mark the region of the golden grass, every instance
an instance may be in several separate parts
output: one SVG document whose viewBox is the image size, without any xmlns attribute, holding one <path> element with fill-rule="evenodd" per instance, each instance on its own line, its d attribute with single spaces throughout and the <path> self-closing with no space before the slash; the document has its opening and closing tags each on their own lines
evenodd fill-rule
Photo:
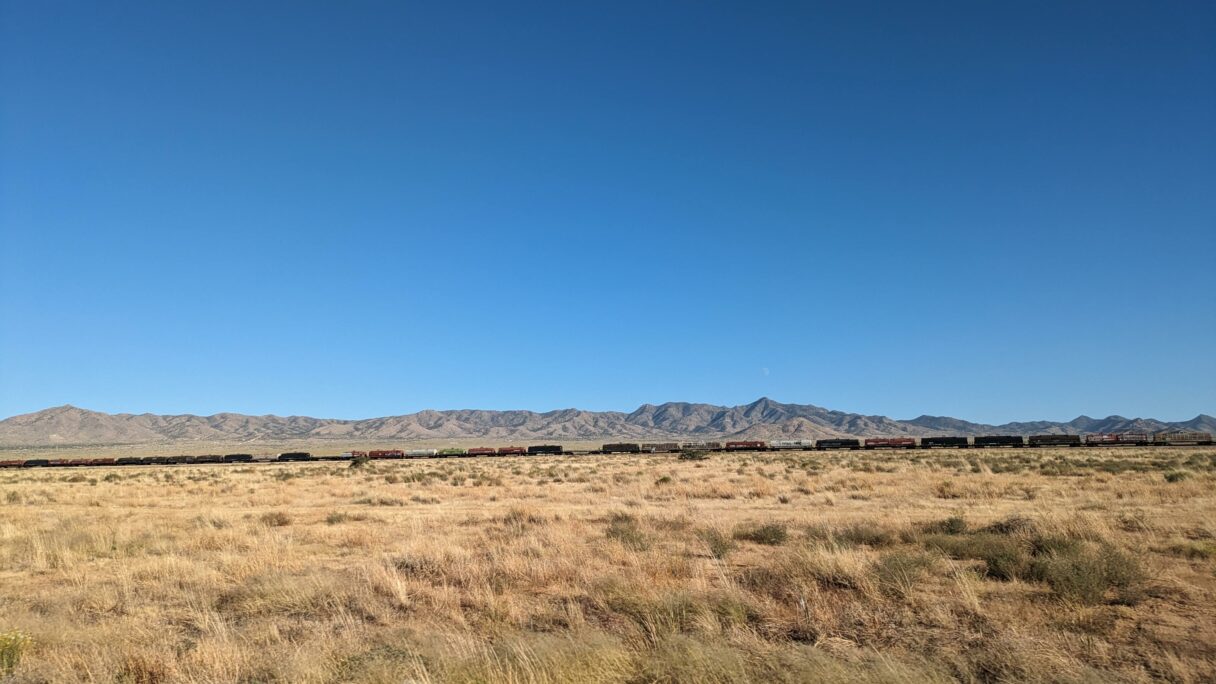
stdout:
<svg viewBox="0 0 1216 684">
<path fill-rule="evenodd" d="M 547 457 L 375 462 L 356 469 L 341 463 L 0 471 L 0 634 L 21 634 L 7 682 L 634 682 L 1211 681 L 1216 670 L 1216 451 L 1200 449 L 713 455 L 708 461 L 679 461 L 675 456 Z"/>
</svg>

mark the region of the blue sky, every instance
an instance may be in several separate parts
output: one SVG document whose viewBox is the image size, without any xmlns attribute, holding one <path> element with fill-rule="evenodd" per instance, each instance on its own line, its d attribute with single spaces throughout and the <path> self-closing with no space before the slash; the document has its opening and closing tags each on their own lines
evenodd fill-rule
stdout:
<svg viewBox="0 0 1216 684">
<path fill-rule="evenodd" d="M 631 409 L 642 403 L 680 400 L 735 404 L 761 397 L 906 418 L 929 412 L 985 421 L 1123 414 L 1178 420 L 1216 411 L 1216 20 L 1212 2 L 780 3 L 24 2 L 0 0 L 0 417 L 65 403 L 106 411 L 291 413 L 331 417 L 370 417 L 430 408 Z"/>
</svg>

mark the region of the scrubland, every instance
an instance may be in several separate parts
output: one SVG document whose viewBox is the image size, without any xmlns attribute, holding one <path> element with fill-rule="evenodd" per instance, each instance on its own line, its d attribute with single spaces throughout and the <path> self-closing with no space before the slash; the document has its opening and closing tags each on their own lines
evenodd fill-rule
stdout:
<svg viewBox="0 0 1216 684">
<path fill-rule="evenodd" d="M 1216 674 L 1216 449 L 864 452 L 713 455 L 703 461 L 664 456 L 535 457 L 342 463 L 0 471 L 0 682 L 795 682 L 1069 682 L 1214 681 Z"/>
</svg>

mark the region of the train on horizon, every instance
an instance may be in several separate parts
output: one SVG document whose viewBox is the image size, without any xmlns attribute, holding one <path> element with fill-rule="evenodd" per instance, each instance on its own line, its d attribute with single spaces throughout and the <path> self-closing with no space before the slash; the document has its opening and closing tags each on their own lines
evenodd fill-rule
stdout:
<svg viewBox="0 0 1216 684">
<path fill-rule="evenodd" d="M 1038 448 L 1168 446 L 1208 446 L 1214 443 L 1211 433 L 1174 431 L 1155 433 L 1104 433 L 1083 435 L 1059 434 L 1023 436 L 1009 435 L 853 438 L 668 442 L 625 442 L 607 443 L 597 450 L 569 450 L 558 444 L 522 446 L 428 449 L 351 451 L 340 454 L 315 456 L 309 452 L 297 451 L 261 456 L 248 453 L 164 456 L 56 459 L 40 458 L 0 460 L 0 468 L 111 466 L 247 463 L 262 462 L 347 461 L 358 459 L 400 459 L 564 455 L 673 453 L 699 451 L 714 452 L 811 451 L 900 449 Z"/>
</svg>

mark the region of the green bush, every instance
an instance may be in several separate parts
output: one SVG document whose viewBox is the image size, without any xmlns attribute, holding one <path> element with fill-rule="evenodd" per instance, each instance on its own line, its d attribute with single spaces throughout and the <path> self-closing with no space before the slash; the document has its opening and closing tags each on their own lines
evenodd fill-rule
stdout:
<svg viewBox="0 0 1216 684">
<path fill-rule="evenodd" d="M 926 553 L 913 551 L 898 551 L 882 556 L 875 564 L 873 570 L 879 586 L 885 592 L 898 596 L 907 596 L 936 562 L 936 557 Z"/>
<path fill-rule="evenodd" d="M 650 548 L 650 539 L 640 527 L 636 518 L 629 514 L 619 513 L 613 515 L 610 519 L 608 528 L 606 532 L 607 537 L 617 541 L 627 548 L 637 551 L 643 551 Z"/>
<path fill-rule="evenodd" d="M 1014 515 L 999 521 L 995 521 L 981 530 L 995 534 L 1006 535 L 1032 533 L 1037 529 L 1034 521 L 1029 518 L 1018 515 Z"/>
<path fill-rule="evenodd" d="M 738 547 L 732 539 L 716 529 L 705 529 L 700 532 L 700 536 L 705 542 L 709 549 L 710 553 L 714 558 L 723 559 Z"/>
<path fill-rule="evenodd" d="M 32 638 L 27 634 L 18 630 L 13 630 L 6 632 L 0 633 L 0 674 L 11 675 L 20 663 L 25 652 L 32 644 Z"/>
<path fill-rule="evenodd" d="M 679 460 L 685 460 L 698 461 L 707 460 L 709 456 L 708 452 L 700 450 L 689 450 L 685 451 L 681 451 L 678 457 Z"/>
<path fill-rule="evenodd" d="M 263 524 L 274 527 L 280 527 L 290 525 L 292 521 L 291 517 L 286 513 L 279 511 L 272 511 L 263 514 L 260 518 Z"/>
<path fill-rule="evenodd" d="M 1169 483 L 1175 483 L 1183 481 L 1191 477 L 1191 473 L 1184 471 L 1171 471 L 1164 474 L 1164 479 Z"/>
<path fill-rule="evenodd" d="M 836 532 L 836 537 L 851 544 L 875 547 L 888 546 L 894 544 L 897 540 L 896 535 L 891 531 L 875 524 L 861 522 L 842 528 Z"/>
<path fill-rule="evenodd" d="M 788 539 L 788 529 L 784 523 L 767 523 L 762 525 L 741 527 L 734 531 L 733 536 L 736 540 L 748 541 L 759 544 L 774 546 L 784 544 Z"/>
<path fill-rule="evenodd" d="M 1031 554 L 1027 544 L 1011 537 L 989 533 L 977 533 L 968 535 L 952 535 L 938 534 L 927 537 L 924 541 L 926 546 L 940 551 L 956 559 L 969 559 L 980 560 L 985 563 L 984 575 L 997 579 L 1006 581 L 1025 577 L 1028 573 L 1031 561 Z"/>
<path fill-rule="evenodd" d="M 1103 602 L 1109 593 L 1115 592 L 1115 602 L 1134 602 L 1137 597 L 1137 590 L 1144 578 L 1144 574 L 1137 560 L 1108 544 L 1102 544 L 1095 547 L 1090 546 L 1063 552 L 1053 552 L 1034 561 L 1034 576 L 1047 583 L 1056 595 L 1064 599 L 1092 605 Z"/>
<path fill-rule="evenodd" d="M 932 534 L 961 535 L 965 533 L 968 528 L 966 521 L 961 515 L 956 515 L 941 520 L 925 523 L 922 528 L 926 532 Z"/>
</svg>

